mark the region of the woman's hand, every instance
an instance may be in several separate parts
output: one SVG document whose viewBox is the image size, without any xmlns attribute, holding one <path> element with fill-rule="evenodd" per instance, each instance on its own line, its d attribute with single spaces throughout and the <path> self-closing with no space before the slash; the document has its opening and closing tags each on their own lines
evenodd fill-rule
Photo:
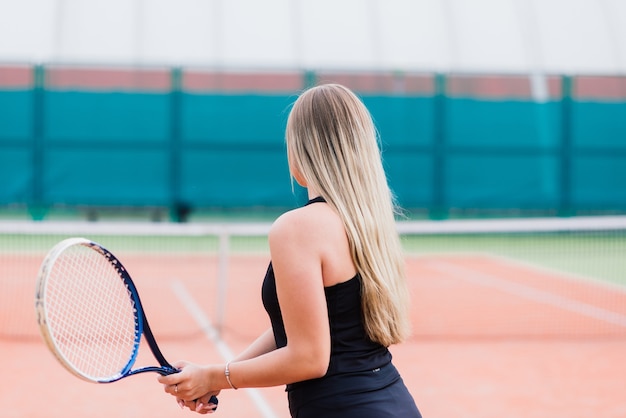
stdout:
<svg viewBox="0 0 626 418">
<path fill-rule="evenodd" d="M 182 408 L 187 407 L 191 410 L 204 414 L 212 411 L 217 405 L 210 402 L 211 396 L 216 395 L 220 392 L 219 388 L 210 387 L 212 383 L 209 366 L 201 366 L 186 362 L 178 362 L 173 365 L 181 372 L 165 376 L 159 376 L 158 381 L 164 385 L 164 391 L 170 394 L 176 398 L 178 403 Z"/>
<path fill-rule="evenodd" d="M 217 408 L 217 404 L 212 402 L 211 399 L 219 394 L 219 391 L 211 393 L 208 393 L 193 401 L 186 401 L 182 399 L 177 398 L 178 405 L 182 408 L 181 409 L 186 407 L 190 410 L 202 414 L 206 414 L 215 412 Z"/>
</svg>

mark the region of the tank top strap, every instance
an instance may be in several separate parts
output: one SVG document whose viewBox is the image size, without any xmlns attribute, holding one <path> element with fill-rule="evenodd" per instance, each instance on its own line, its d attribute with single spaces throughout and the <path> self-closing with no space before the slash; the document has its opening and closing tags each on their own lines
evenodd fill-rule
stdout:
<svg viewBox="0 0 626 418">
<path fill-rule="evenodd" d="M 317 203 L 325 203 L 326 201 L 322 196 L 318 196 L 314 198 L 309 200 L 304 206 L 306 206 L 310 204 Z"/>
</svg>

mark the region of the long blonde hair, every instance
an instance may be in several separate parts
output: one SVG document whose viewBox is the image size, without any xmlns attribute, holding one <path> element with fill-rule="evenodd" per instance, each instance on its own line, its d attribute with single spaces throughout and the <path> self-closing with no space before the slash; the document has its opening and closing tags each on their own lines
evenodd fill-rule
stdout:
<svg viewBox="0 0 626 418">
<path fill-rule="evenodd" d="M 401 342 L 409 334 L 408 303 L 409 296 L 405 278 L 403 254 L 394 219 L 396 206 L 386 178 L 381 158 L 377 133 L 370 114 L 358 97 L 343 85 L 328 84 L 311 88 L 303 93 L 294 104 L 287 121 L 286 138 L 289 165 L 293 176 L 295 170 L 305 180 L 307 185 L 317 190 L 338 213 L 346 229 L 354 263 L 362 279 L 362 305 L 365 328 L 370 339 L 386 346 Z"/>
</svg>

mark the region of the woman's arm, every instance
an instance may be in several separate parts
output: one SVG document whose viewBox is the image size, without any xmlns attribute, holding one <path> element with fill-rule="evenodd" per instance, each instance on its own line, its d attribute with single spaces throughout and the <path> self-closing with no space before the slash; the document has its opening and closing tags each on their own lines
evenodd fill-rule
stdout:
<svg viewBox="0 0 626 418">
<path fill-rule="evenodd" d="M 232 360 L 232 362 L 236 362 L 251 359 L 260 356 L 276 349 L 276 346 L 274 338 L 272 329 L 270 327 L 262 334 L 251 344 L 243 351 Z"/>
<path fill-rule="evenodd" d="M 324 240 L 318 239 L 324 232 L 307 210 L 296 210 L 281 216 L 273 226 L 269 236 L 269 240 L 277 291 L 287 338 L 287 346 L 268 353 L 260 357 L 230 364 L 231 382 L 237 387 L 273 386 L 320 377 L 326 373 L 330 357 L 330 335 L 320 256 Z"/>
<path fill-rule="evenodd" d="M 251 344 L 231 361 L 242 361 L 259 356 L 276 349 L 275 341 L 273 335 L 273 330 L 270 328 L 263 333 Z M 177 396 L 178 405 L 182 408 L 187 407 L 191 410 L 202 414 L 214 412 L 214 406 L 211 402 L 211 398 L 213 395 L 217 396 L 221 390 L 214 390 L 203 395 L 191 401 L 184 401 L 183 398 Z M 176 367 L 180 368 L 193 367 L 193 365 L 183 362 L 179 362 Z"/>
<path fill-rule="evenodd" d="M 324 228 L 304 210 L 300 209 L 281 216 L 274 224 L 269 236 L 271 254 L 278 296 L 288 341 L 287 346 L 272 351 L 273 337 L 270 344 L 271 331 L 267 331 L 229 365 L 231 382 L 236 387 L 260 387 L 275 386 L 320 377 L 326 373 L 330 358 L 330 334 L 322 274 L 321 253 L 324 243 Z M 165 391 L 185 399 L 194 399 L 206 393 L 231 387 L 224 374 L 224 365 L 197 366 L 182 363 L 177 366 L 182 368 L 181 373 L 158 378 L 165 386 Z"/>
</svg>

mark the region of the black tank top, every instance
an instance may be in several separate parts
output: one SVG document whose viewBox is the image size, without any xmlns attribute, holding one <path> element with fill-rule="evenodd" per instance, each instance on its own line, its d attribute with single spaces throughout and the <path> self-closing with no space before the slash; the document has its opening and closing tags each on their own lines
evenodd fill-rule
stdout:
<svg viewBox="0 0 626 418">
<path fill-rule="evenodd" d="M 307 389 L 324 380 L 327 387 L 333 377 L 360 373 L 378 369 L 391 362 L 391 355 L 387 348 L 369 339 L 366 333 L 363 322 L 361 295 L 361 276 L 358 274 L 349 280 L 329 287 L 325 287 L 325 291 L 331 336 L 331 353 L 328 371 L 323 378 L 300 382 L 287 385 L 288 391 L 306 387 Z M 270 261 L 262 286 L 262 300 L 270 319 L 277 348 L 286 347 L 287 339 L 276 290 L 276 284 L 272 265 Z M 306 205 L 318 202 L 324 202 L 323 198 L 318 197 L 309 201 Z"/>
</svg>

